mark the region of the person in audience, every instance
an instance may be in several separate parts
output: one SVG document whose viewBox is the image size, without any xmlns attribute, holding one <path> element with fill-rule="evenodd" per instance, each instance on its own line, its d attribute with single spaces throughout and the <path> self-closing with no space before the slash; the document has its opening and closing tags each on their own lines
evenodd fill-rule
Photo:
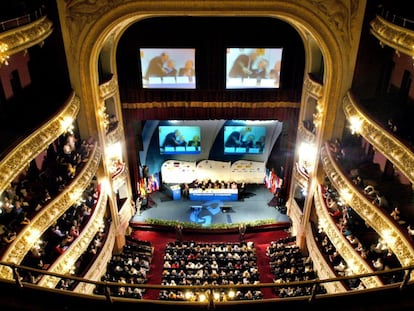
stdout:
<svg viewBox="0 0 414 311">
<path fill-rule="evenodd" d="M 382 257 L 378 257 L 376 260 L 372 260 L 372 264 L 375 269 L 375 270 L 379 271 L 384 270 L 384 264 L 381 258 Z"/>
<path fill-rule="evenodd" d="M 413 238 L 414 236 L 414 225 L 413 227 L 410 223 L 407 228 L 407 231 L 411 238 Z"/>
<path fill-rule="evenodd" d="M 391 213 L 390 214 L 393 219 L 398 222 L 400 219 L 400 211 L 398 207 L 399 206 L 395 206 Z"/>
<path fill-rule="evenodd" d="M 8 230 L 3 236 L 2 240 L 5 244 L 9 244 L 13 242 L 17 237 L 17 235 L 16 231 L 10 230 Z"/>
</svg>

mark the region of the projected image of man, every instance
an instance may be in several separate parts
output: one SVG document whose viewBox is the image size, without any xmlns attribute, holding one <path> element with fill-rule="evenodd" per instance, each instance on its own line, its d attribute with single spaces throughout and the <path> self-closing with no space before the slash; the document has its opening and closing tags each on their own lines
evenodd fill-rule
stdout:
<svg viewBox="0 0 414 311">
<path fill-rule="evenodd" d="M 251 129 L 246 127 L 247 128 L 243 128 L 239 131 L 235 131 L 231 132 L 229 136 L 227 138 L 225 143 L 225 147 L 238 147 L 242 146 L 242 145 L 245 140 L 244 136 L 249 132 L 251 131 Z"/>
<path fill-rule="evenodd" d="M 144 78 L 148 80 L 151 77 L 161 77 L 165 76 L 167 72 L 165 68 L 166 65 L 170 58 L 168 54 L 166 53 L 161 53 L 160 55 L 153 57 L 150 61 L 145 75 Z"/>
</svg>

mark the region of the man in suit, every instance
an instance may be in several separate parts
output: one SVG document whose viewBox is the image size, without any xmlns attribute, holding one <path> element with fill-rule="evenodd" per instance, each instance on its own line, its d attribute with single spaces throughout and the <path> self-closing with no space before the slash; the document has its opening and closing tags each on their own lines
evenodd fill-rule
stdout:
<svg viewBox="0 0 414 311">
<path fill-rule="evenodd" d="M 192 81 L 192 79 L 195 75 L 195 73 L 194 64 L 192 60 L 187 60 L 185 63 L 184 67 L 180 68 L 179 71 L 178 75 L 181 76 L 185 76 L 189 77 L 189 81 Z"/>
<path fill-rule="evenodd" d="M 234 62 L 232 67 L 229 73 L 229 77 L 234 78 L 247 78 L 252 75 L 253 71 L 252 67 L 256 60 L 259 55 L 258 54 L 256 50 L 255 50 L 248 54 L 240 54 L 236 59 Z"/>
<path fill-rule="evenodd" d="M 250 129 L 248 128 L 244 128 L 240 131 L 233 131 L 227 138 L 225 143 L 225 147 L 240 147 L 244 141 L 244 137 L 246 133 L 250 132 Z"/>
<path fill-rule="evenodd" d="M 151 59 L 151 61 L 150 61 L 144 78 L 148 80 L 150 76 L 151 77 L 160 77 L 165 76 L 166 72 L 164 66 L 167 62 L 169 59 L 169 55 L 166 53 L 160 53 L 162 54 Z"/>
</svg>

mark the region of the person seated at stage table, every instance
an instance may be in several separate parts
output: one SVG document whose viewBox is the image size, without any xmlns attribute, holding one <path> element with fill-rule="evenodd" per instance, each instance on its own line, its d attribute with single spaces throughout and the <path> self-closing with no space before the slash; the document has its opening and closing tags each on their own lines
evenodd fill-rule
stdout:
<svg viewBox="0 0 414 311">
<path fill-rule="evenodd" d="M 262 152 L 264 150 L 265 142 L 265 136 L 260 136 L 258 140 L 255 143 L 254 147 L 259 149 L 259 152 Z"/>
<path fill-rule="evenodd" d="M 188 146 L 191 147 L 195 147 L 196 150 L 198 150 L 200 146 L 200 137 L 197 135 L 193 136 L 193 139 L 188 142 Z"/>
<path fill-rule="evenodd" d="M 173 132 L 171 132 L 167 134 L 164 140 L 162 147 L 175 147 L 177 146 L 182 145 L 182 141 L 180 139 L 182 135 L 181 134 L 180 130 L 177 129 Z"/>
<path fill-rule="evenodd" d="M 248 151 L 249 149 L 254 147 L 254 142 L 255 136 L 253 134 L 249 134 L 251 135 L 248 135 L 245 141 L 242 141 L 240 147 L 244 147 Z"/>
<path fill-rule="evenodd" d="M 225 147 L 240 147 L 244 140 L 244 136 L 249 132 L 252 130 L 248 127 L 247 127 L 245 128 L 244 128 L 240 131 L 233 131 L 227 138 L 225 143 Z"/>
</svg>

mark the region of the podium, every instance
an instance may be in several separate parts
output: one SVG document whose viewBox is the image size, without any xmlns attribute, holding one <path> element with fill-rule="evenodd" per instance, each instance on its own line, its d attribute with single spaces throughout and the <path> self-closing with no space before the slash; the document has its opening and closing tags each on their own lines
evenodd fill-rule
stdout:
<svg viewBox="0 0 414 311">
<path fill-rule="evenodd" d="M 170 187 L 172 198 L 174 200 L 180 200 L 181 198 L 181 187 L 178 185 L 174 185 Z"/>
</svg>

